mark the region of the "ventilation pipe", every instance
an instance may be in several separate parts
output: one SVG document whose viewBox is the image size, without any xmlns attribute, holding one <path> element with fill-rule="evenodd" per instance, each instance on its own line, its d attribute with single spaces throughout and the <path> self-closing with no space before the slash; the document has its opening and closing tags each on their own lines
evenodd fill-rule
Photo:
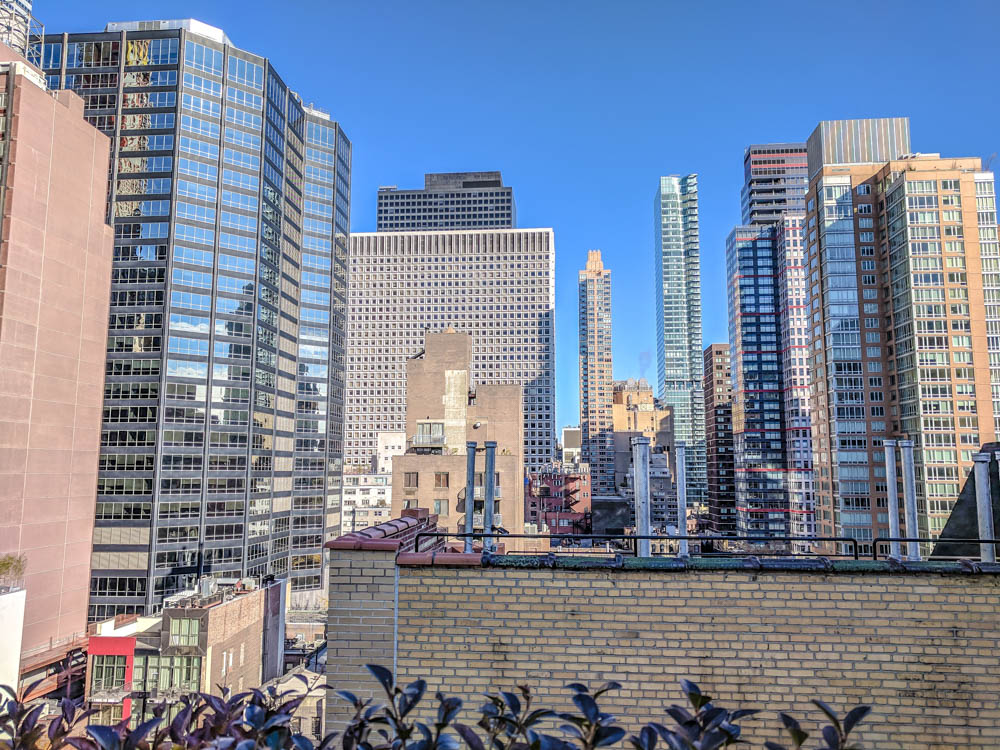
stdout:
<svg viewBox="0 0 1000 750">
<path fill-rule="evenodd" d="M 978 538 L 983 539 L 994 539 L 994 529 L 989 472 L 992 456 L 988 453 L 978 453 L 973 456 L 974 464 L 977 509 L 978 519 Z M 995 548 L 993 543 L 980 543 L 980 561 L 992 563 L 996 562 Z"/>
<path fill-rule="evenodd" d="M 891 439 L 884 440 L 887 485 L 889 526 L 891 539 L 900 539 L 898 485 L 895 449 L 898 441 Z M 901 547 L 899 541 L 892 541 L 890 545 L 890 557 L 897 560 L 901 559 Z"/>
<path fill-rule="evenodd" d="M 650 438 L 643 436 L 631 437 L 634 483 L 635 509 L 637 532 L 638 537 L 650 537 L 650 483 L 649 476 L 650 454 Z M 637 542 L 637 557 L 651 557 L 651 540 L 639 538 Z"/>
<path fill-rule="evenodd" d="M 469 553 L 473 552 L 473 543 L 474 521 L 475 489 L 474 485 L 475 475 L 475 458 L 477 446 L 476 442 L 470 441 L 466 443 L 467 455 L 466 489 L 465 500 L 465 529 L 464 552 Z"/>
<path fill-rule="evenodd" d="M 495 478 L 495 454 L 497 445 L 495 441 L 485 441 L 485 448 L 486 452 L 485 465 L 484 490 L 484 520 L 483 525 L 485 534 L 492 534 L 494 530 Z M 493 552 L 496 548 L 495 539 L 491 537 L 484 537 L 484 551 Z"/>
<path fill-rule="evenodd" d="M 687 536 L 687 498 L 686 475 L 686 447 L 684 442 L 677 442 L 676 448 L 677 497 L 678 503 L 677 515 L 678 525 L 678 536 Z M 688 540 L 680 539 L 678 546 L 678 556 L 685 557 L 689 556 Z"/>
<path fill-rule="evenodd" d="M 914 444 L 912 440 L 900 440 L 899 445 L 901 450 L 903 467 L 903 482 L 906 530 L 906 537 L 913 539 L 919 537 L 915 483 L 913 448 Z M 919 542 L 912 541 L 907 543 L 908 553 L 908 559 L 915 561 L 921 560 Z"/>
</svg>

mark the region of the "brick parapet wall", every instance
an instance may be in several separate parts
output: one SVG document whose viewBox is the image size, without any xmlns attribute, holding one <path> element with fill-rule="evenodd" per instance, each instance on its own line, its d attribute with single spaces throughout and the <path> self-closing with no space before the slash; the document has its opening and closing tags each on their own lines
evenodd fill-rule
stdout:
<svg viewBox="0 0 1000 750">
<path fill-rule="evenodd" d="M 352 635 L 342 634 L 329 656 L 329 684 L 370 694 L 375 682 L 364 672 L 363 663 L 395 664 L 401 683 L 424 676 L 430 688 L 465 699 L 467 724 L 484 691 L 529 683 L 542 705 L 569 709 L 565 684 L 576 681 L 595 685 L 614 678 L 624 686 L 601 706 L 619 716 L 630 732 L 648 721 L 667 721 L 663 707 L 682 700 L 676 681 L 691 678 L 723 705 L 766 709 L 759 717 L 744 721 L 745 731 L 758 746 L 764 739 L 783 740 L 776 712 L 784 709 L 808 721 L 807 730 L 814 731 L 817 713 L 808 700 L 816 696 L 844 710 L 863 701 L 876 707 L 858 735 L 866 748 L 992 748 L 1000 746 L 1000 575 L 963 572 L 956 566 L 890 572 L 888 565 L 838 566 L 833 570 L 655 569 L 644 569 L 638 560 L 628 567 L 516 567 L 495 559 L 485 565 L 400 562 L 380 569 L 393 578 L 393 606 L 381 601 L 382 612 L 393 611 L 397 640 L 381 643 L 383 659 L 361 657 L 338 644 L 364 645 L 365 626 Z M 362 568 L 331 569 L 331 591 L 338 585 L 352 607 L 353 586 L 374 585 L 374 580 L 351 582 L 353 574 L 371 571 L 367 557 L 350 563 Z M 363 609 L 370 607 L 369 591 L 358 591 Z M 348 557 L 375 553 L 343 551 Z"/>
</svg>

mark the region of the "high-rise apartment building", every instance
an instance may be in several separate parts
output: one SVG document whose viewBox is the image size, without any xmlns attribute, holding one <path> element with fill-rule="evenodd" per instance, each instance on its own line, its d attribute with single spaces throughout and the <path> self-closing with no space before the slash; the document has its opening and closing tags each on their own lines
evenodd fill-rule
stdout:
<svg viewBox="0 0 1000 750">
<path fill-rule="evenodd" d="M 694 506 L 702 506 L 706 498 L 704 403 L 702 391 L 702 358 L 700 253 L 697 174 L 661 177 L 654 201 L 654 267 L 657 343 L 658 388 L 660 399 L 673 411 L 676 440 L 686 443 L 686 477 L 689 503 Z"/>
<path fill-rule="evenodd" d="M 499 171 L 487 172 L 431 173 L 425 175 L 425 186 L 423 190 L 401 190 L 393 186 L 378 188 L 376 231 L 404 231 L 514 228 L 516 224 L 516 212 L 512 188 L 504 185 Z"/>
<path fill-rule="evenodd" d="M 380 433 L 405 430 L 407 408 L 406 361 L 422 350 L 426 331 L 442 331 L 450 326 L 472 335 L 472 378 L 483 385 L 519 384 L 523 388 L 524 464 L 533 469 L 549 464 L 554 458 L 555 429 L 554 332 L 554 237 L 551 229 L 498 230 L 358 233 L 351 236 L 351 274 L 348 346 L 346 461 L 367 471 Z"/>
<path fill-rule="evenodd" d="M 733 383 L 732 409 L 736 519 L 738 534 L 756 536 L 813 536 L 807 394 L 808 375 L 805 366 L 805 287 L 802 260 L 802 230 L 806 173 L 806 146 L 802 143 L 751 144 L 744 153 L 745 182 L 741 194 L 744 225 L 734 229 L 727 241 L 727 278 Z"/>
<path fill-rule="evenodd" d="M 813 490 L 812 440 L 809 392 L 809 329 L 808 290 L 805 257 L 805 213 L 788 211 L 774 225 L 776 301 L 778 319 L 782 398 L 782 436 L 789 514 L 789 535 L 798 538 L 816 536 Z M 809 551 L 810 545 L 795 543 L 794 547 L 801 551 Z"/>
<path fill-rule="evenodd" d="M 614 449 L 612 415 L 612 332 L 611 305 L 611 271 L 603 266 L 600 250 L 589 250 L 585 269 L 579 271 L 578 288 L 579 365 L 580 408 L 582 440 L 582 460 L 590 466 L 592 489 L 596 494 L 615 494 Z"/>
<path fill-rule="evenodd" d="M 732 393 L 730 348 L 728 344 L 714 343 L 704 348 L 703 388 L 705 403 L 708 527 L 715 534 L 723 536 L 735 536 L 737 532 L 733 461 Z"/>
<path fill-rule="evenodd" d="M 98 460 L 113 233 L 104 215 L 109 140 L 84 121 L 83 101 L 70 91 L 47 92 L 42 74 L 9 48 L 0 44 L 0 117 L 5 124 L 0 139 L 0 203 L 4 218 L 0 240 L 0 544 L 0 555 L 12 554 L 26 559 L 23 641 L 19 630 L 4 648 L 11 649 L 16 679 L 20 640 L 25 657 L 59 647 L 85 634 Z"/>
<path fill-rule="evenodd" d="M 91 583 L 91 619 L 158 610 L 164 597 L 189 587 L 202 574 L 231 578 L 290 577 L 294 603 L 305 607 L 323 592 L 322 544 L 339 526 L 351 144 L 331 117 L 302 103 L 265 57 L 236 48 L 221 30 L 190 20 L 111 23 L 104 32 L 46 36 L 41 58 L 51 87 L 77 90 L 83 98 L 87 120 L 112 138 L 109 208 L 115 234 L 104 409 Z"/>
<path fill-rule="evenodd" d="M 572 465 L 581 463 L 582 437 L 582 431 L 580 427 L 576 426 L 567 426 L 562 429 L 562 461 L 564 465 Z"/>
<path fill-rule="evenodd" d="M 744 183 L 741 194 L 742 224 L 747 225 L 764 225 L 776 223 L 785 211 L 804 211 L 807 182 L 806 143 L 770 143 L 749 145 L 745 150 L 744 161 Z"/>
<path fill-rule="evenodd" d="M 920 535 L 937 536 L 944 524 L 980 445 L 994 440 L 1000 396 L 991 391 L 1000 380 L 1000 266 L 993 174 L 984 170 L 978 158 L 949 158 L 911 153 L 907 118 L 821 122 L 808 141 L 810 183 L 806 219 L 811 351 L 810 362 L 817 533 L 851 536 L 869 548 L 874 536 L 888 534 L 885 438 L 913 439 Z"/>
<path fill-rule="evenodd" d="M 738 534 L 746 536 L 814 536 L 808 396 L 806 291 L 803 261 L 803 214 L 785 211 L 774 224 L 734 228 L 727 241 L 727 280 L 733 384 L 732 401 L 733 458 Z"/>
</svg>

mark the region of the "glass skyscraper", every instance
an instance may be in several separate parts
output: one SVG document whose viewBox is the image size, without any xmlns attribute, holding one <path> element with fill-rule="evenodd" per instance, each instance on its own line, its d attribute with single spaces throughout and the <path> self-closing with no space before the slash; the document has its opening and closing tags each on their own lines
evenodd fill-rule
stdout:
<svg viewBox="0 0 1000 750">
<path fill-rule="evenodd" d="M 686 474 L 689 504 L 704 505 L 707 495 L 704 407 L 702 384 L 703 367 L 697 174 L 661 177 L 654 199 L 654 276 L 657 311 L 657 344 L 658 390 L 661 401 L 674 410 L 675 440 L 685 442 L 687 447 Z"/>
<path fill-rule="evenodd" d="M 112 138 L 108 211 L 115 237 L 100 464 L 92 561 L 90 618 L 156 611 L 166 596 L 191 587 L 199 577 L 290 577 L 294 606 L 315 606 L 323 592 L 322 546 L 328 531 L 339 529 L 343 426 L 344 348 L 351 144 L 330 116 L 303 104 L 264 57 L 234 47 L 222 31 L 193 20 L 112 23 L 103 32 L 45 36 L 40 58 L 51 88 L 72 88 L 84 99 L 86 119 Z"/>
</svg>

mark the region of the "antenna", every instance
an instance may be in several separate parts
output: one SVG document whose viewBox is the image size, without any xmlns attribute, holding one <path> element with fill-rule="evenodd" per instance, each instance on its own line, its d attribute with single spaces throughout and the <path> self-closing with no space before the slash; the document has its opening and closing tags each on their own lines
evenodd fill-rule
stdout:
<svg viewBox="0 0 1000 750">
<path fill-rule="evenodd" d="M 983 169 L 985 171 L 990 171 L 992 163 L 997 156 L 997 152 L 993 152 L 985 161 Z"/>
</svg>

